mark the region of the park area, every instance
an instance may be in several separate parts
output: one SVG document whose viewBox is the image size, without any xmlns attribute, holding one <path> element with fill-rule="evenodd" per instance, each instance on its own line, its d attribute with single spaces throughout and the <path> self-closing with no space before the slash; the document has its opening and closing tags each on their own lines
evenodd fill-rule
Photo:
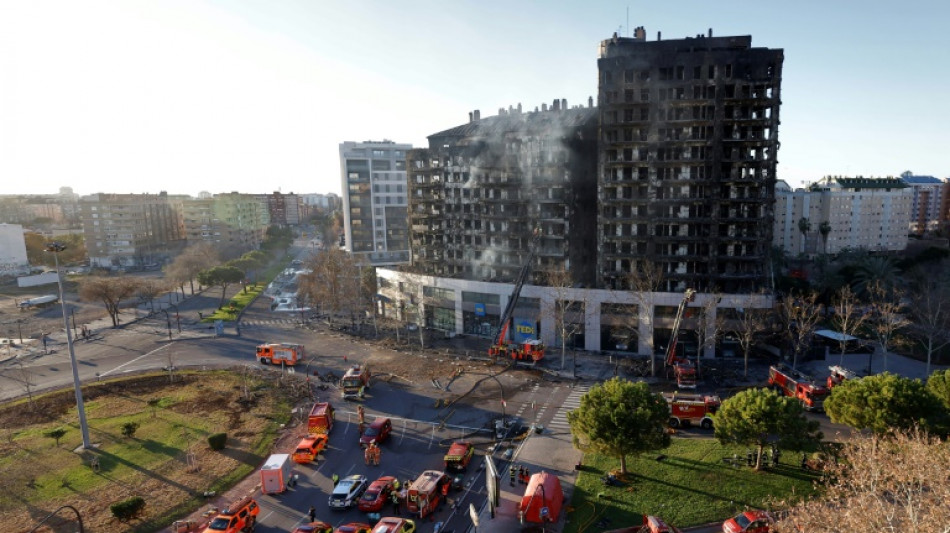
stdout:
<svg viewBox="0 0 950 533">
<path fill-rule="evenodd" d="M 272 376 L 225 371 L 174 374 L 162 373 L 86 385 L 84 391 L 92 450 L 81 450 L 82 441 L 72 389 L 21 400 L 0 406 L 0 508 L 4 508 L 5 530 L 28 531 L 59 506 L 69 504 L 81 511 L 86 532 L 132 531 L 155 531 L 205 504 L 205 491 L 223 491 L 247 475 L 269 454 L 281 424 L 286 423 L 297 394 L 303 399 L 307 392 L 301 387 L 278 385 L 279 373 Z M 111 516 L 109 505 L 137 495 L 146 500 L 142 515 L 128 524 L 121 524 Z M 222 432 L 227 434 L 227 445 L 222 451 L 211 451 L 207 437 Z"/>
<path fill-rule="evenodd" d="M 801 455 L 789 452 L 781 454 L 779 464 L 757 471 L 746 465 L 747 447 L 725 446 L 713 439 L 691 438 L 674 438 L 670 447 L 657 453 L 648 453 L 636 458 L 627 458 L 628 474 L 613 485 L 606 485 L 601 479 L 619 466 L 617 459 L 595 454 L 587 454 L 571 502 L 572 509 L 565 533 L 590 533 L 640 524 L 642 514 L 656 514 L 668 523 L 681 528 L 706 523 L 720 522 L 742 510 L 775 508 L 774 503 L 783 500 L 797 500 L 815 493 L 814 482 L 820 478 L 814 471 L 800 469 Z"/>
</svg>

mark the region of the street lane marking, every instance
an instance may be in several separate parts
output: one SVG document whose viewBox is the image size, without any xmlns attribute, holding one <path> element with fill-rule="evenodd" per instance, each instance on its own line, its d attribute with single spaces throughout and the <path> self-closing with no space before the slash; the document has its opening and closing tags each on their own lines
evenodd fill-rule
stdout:
<svg viewBox="0 0 950 533">
<path fill-rule="evenodd" d="M 170 343 L 162 346 L 125 363 L 114 368 L 108 371 L 101 373 L 99 377 L 104 377 L 125 367 L 153 354 L 171 345 Z"/>
</svg>

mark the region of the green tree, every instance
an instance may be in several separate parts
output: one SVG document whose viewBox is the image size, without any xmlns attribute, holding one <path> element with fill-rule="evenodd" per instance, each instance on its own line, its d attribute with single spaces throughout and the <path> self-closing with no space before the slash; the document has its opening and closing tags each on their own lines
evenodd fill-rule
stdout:
<svg viewBox="0 0 950 533">
<path fill-rule="evenodd" d="M 620 459 L 620 474 L 627 474 L 626 457 L 669 447 L 670 437 L 665 427 L 669 417 L 669 407 L 661 395 L 651 392 L 647 384 L 643 382 L 634 383 L 620 378 L 614 378 L 599 385 L 595 385 L 583 396 L 579 407 L 567 414 L 571 428 L 574 446 L 583 451 L 589 450 Z"/>
<path fill-rule="evenodd" d="M 831 230 L 831 226 L 830 222 L 826 221 L 822 221 L 819 225 L 818 230 L 821 237 L 823 249 L 823 253 L 827 253 L 827 244 L 828 236 Z"/>
<path fill-rule="evenodd" d="M 807 217 L 801 217 L 798 222 L 798 229 L 802 235 L 802 239 L 801 252 L 803 255 L 806 251 L 806 238 L 807 234 L 811 231 L 812 227 L 811 223 Z"/>
<path fill-rule="evenodd" d="M 723 444 L 731 443 L 756 447 L 755 470 L 761 469 L 761 457 L 764 446 L 775 440 L 781 448 L 795 450 L 802 449 L 810 443 L 820 441 L 822 435 L 818 430 L 818 422 L 807 419 L 799 401 L 767 389 L 754 388 L 742 391 L 724 401 L 718 411 L 713 415 L 715 432 L 715 437 Z"/>
<path fill-rule="evenodd" d="M 233 266 L 216 266 L 198 273 L 197 278 L 200 284 L 210 286 L 220 286 L 222 291 L 218 309 L 223 308 L 225 299 L 225 293 L 228 286 L 234 283 L 242 282 L 246 274 L 241 270 Z"/>
<path fill-rule="evenodd" d="M 928 378 L 926 385 L 927 390 L 937 398 L 943 404 L 946 409 L 950 410 L 950 370 L 941 370 L 933 372 Z"/>
<path fill-rule="evenodd" d="M 61 428 L 56 428 L 45 432 L 43 436 L 54 439 L 58 448 L 60 441 L 62 437 L 66 435 L 67 431 L 63 428 L 59 427 Z"/>
<path fill-rule="evenodd" d="M 140 425 L 136 422 L 125 422 L 121 427 L 121 431 L 123 436 L 130 438 L 134 437 L 135 434 Z"/>
<path fill-rule="evenodd" d="M 832 422 L 845 424 L 856 429 L 867 429 L 878 435 L 888 434 L 895 431 L 908 430 L 918 426 L 929 430 L 935 428 L 945 414 L 945 410 L 938 397 L 928 390 L 920 380 L 907 378 L 886 372 L 858 379 L 847 380 L 833 388 L 830 396 L 825 402 L 824 407 Z"/>
</svg>

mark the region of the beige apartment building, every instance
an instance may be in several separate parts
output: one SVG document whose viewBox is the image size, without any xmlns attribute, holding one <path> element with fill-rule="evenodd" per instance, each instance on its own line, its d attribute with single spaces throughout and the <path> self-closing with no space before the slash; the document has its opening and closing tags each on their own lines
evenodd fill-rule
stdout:
<svg viewBox="0 0 950 533">
<path fill-rule="evenodd" d="M 793 256 L 824 253 L 835 254 L 847 248 L 854 249 L 862 248 L 871 251 L 900 251 L 906 248 L 908 240 L 908 225 L 912 217 L 913 191 L 899 178 L 828 177 L 803 189 L 792 190 L 787 183 L 780 181 L 776 188 L 774 227 L 774 244 Z M 803 218 L 808 224 L 799 224 Z"/>
<path fill-rule="evenodd" d="M 168 194 L 163 191 L 158 194 L 109 194 L 99 193 L 81 197 L 79 201 L 83 233 L 91 264 L 95 266 L 138 266 L 163 260 L 180 244 L 184 237 L 178 212 Z"/>
<path fill-rule="evenodd" d="M 256 249 L 260 246 L 269 223 L 268 211 L 257 195 L 232 193 L 217 194 L 212 197 L 195 199 L 191 198 L 182 200 L 180 204 L 185 236 L 189 243 L 203 241 L 226 246 L 238 247 L 247 250 Z"/>
</svg>

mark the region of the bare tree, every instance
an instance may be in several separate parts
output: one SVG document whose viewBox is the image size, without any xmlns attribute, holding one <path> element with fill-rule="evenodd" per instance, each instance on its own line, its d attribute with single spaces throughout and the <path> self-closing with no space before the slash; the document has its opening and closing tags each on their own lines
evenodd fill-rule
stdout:
<svg viewBox="0 0 950 533">
<path fill-rule="evenodd" d="M 743 352 L 744 364 L 744 377 L 748 379 L 748 366 L 751 349 L 757 337 L 761 334 L 769 330 L 769 320 L 768 315 L 769 311 L 761 309 L 747 308 L 737 308 L 737 317 L 732 321 L 729 329 L 736 337 Z"/>
<path fill-rule="evenodd" d="M 708 295 L 707 299 L 698 308 L 696 336 L 698 344 L 696 360 L 697 370 L 697 376 L 701 375 L 701 359 L 706 348 L 715 347 L 716 343 L 725 330 L 725 321 L 723 317 L 717 310 L 718 305 L 722 298 L 719 294 L 714 293 Z"/>
<path fill-rule="evenodd" d="M 343 250 L 331 247 L 317 252 L 306 261 L 305 266 L 310 272 L 300 275 L 299 293 L 305 295 L 310 302 L 319 302 L 322 310 L 326 310 L 328 323 L 332 325 L 333 315 L 348 314 L 359 308 L 361 290 L 357 264 L 352 256 Z"/>
<path fill-rule="evenodd" d="M 546 275 L 546 283 L 551 290 L 555 298 L 554 306 L 551 311 L 555 328 L 560 338 L 561 356 L 560 369 L 564 370 L 568 340 L 583 331 L 586 300 L 574 300 L 573 278 L 570 272 L 562 264 Z"/>
<path fill-rule="evenodd" d="M 903 314 L 904 308 L 902 303 L 903 291 L 876 280 L 867 286 L 868 297 L 871 309 L 871 316 L 869 320 L 870 329 L 883 353 L 884 361 L 883 369 L 886 373 L 888 367 L 888 351 L 893 345 L 896 333 L 911 323 Z M 869 354 L 868 373 L 871 373 L 871 357 Z"/>
<path fill-rule="evenodd" d="M 184 283 L 190 283 L 191 294 L 195 294 L 194 282 L 199 272 L 206 270 L 220 263 L 218 251 L 209 243 L 202 242 L 188 246 L 166 269 L 166 277 L 181 287 L 184 293 Z"/>
<path fill-rule="evenodd" d="M 836 293 L 832 303 L 834 310 L 831 321 L 836 330 L 846 336 L 857 336 L 867 319 L 867 314 L 861 305 L 857 296 L 847 284 Z M 843 336 L 839 339 L 840 355 L 839 364 L 843 364 L 847 345 L 847 338 Z"/>
<path fill-rule="evenodd" d="M 915 280 L 910 313 L 914 320 L 912 327 L 913 335 L 921 345 L 927 353 L 926 376 L 930 375 L 933 354 L 937 351 L 950 344 L 950 282 L 945 277 L 922 274 Z M 939 271 L 946 272 L 950 265 L 945 260 Z"/>
<path fill-rule="evenodd" d="M 655 351 L 653 343 L 655 326 L 654 311 L 656 294 L 663 286 L 665 282 L 665 276 L 662 265 L 646 260 L 636 262 L 623 280 L 625 288 L 634 291 L 640 317 L 648 320 L 649 330 L 645 338 L 650 350 L 650 370 L 651 376 L 655 377 L 657 369 Z"/>
<path fill-rule="evenodd" d="M 799 356 L 810 347 L 817 325 L 821 317 L 821 306 L 817 302 L 817 293 L 811 293 L 797 296 L 789 295 L 781 301 L 779 309 L 783 324 L 785 336 L 788 340 L 793 353 L 792 367 L 796 369 Z"/>
<path fill-rule="evenodd" d="M 779 521 L 774 529 L 777 533 L 823 531 L 845 532 L 894 531 L 950 533 L 950 478 L 946 475 L 950 467 L 950 447 L 920 431 L 909 431 L 886 437 L 856 434 L 844 446 L 834 463 L 826 462 L 828 483 L 822 496 L 791 505 L 788 514 Z M 789 507 L 784 502 L 777 507 Z"/>
<path fill-rule="evenodd" d="M 157 278 L 141 278 L 139 281 L 136 294 L 142 302 L 148 304 L 152 313 L 155 313 L 154 303 L 155 299 L 168 290 L 169 286 L 165 280 Z"/>
<path fill-rule="evenodd" d="M 103 303 L 115 328 L 119 323 L 120 306 L 122 301 L 134 295 L 138 289 L 139 279 L 131 277 L 103 277 L 93 276 L 81 280 L 79 286 L 79 295 L 82 300 L 92 301 L 97 300 Z"/>
<path fill-rule="evenodd" d="M 33 390 L 37 384 L 36 376 L 32 369 L 26 366 L 21 362 L 17 362 L 17 366 L 14 372 L 14 379 L 18 381 L 28 396 L 28 402 L 31 409 L 35 409 L 35 404 L 32 394 Z"/>
</svg>

